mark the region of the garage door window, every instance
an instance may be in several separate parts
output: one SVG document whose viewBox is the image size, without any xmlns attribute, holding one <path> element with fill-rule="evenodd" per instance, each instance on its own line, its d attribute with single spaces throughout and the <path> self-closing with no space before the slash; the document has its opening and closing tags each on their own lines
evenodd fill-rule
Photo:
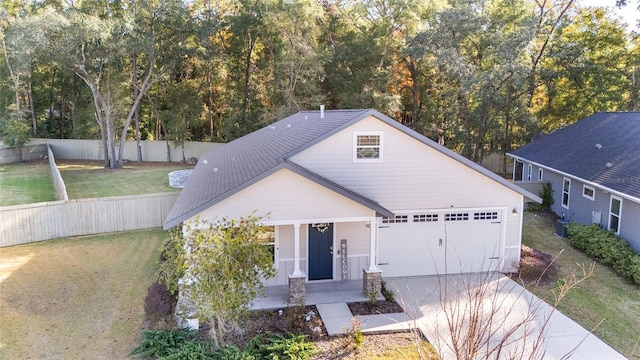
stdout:
<svg viewBox="0 0 640 360">
<path fill-rule="evenodd" d="M 417 215 L 413 215 L 413 222 L 437 222 L 438 220 L 438 214 L 415 214 Z"/>
<path fill-rule="evenodd" d="M 467 213 L 446 213 L 445 216 L 444 220 L 447 221 L 465 221 L 469 219 L 469 214 Z"/>
<path fill-rule="evenodd" d="M 498 219 L 498 212 L 478 212 L 474 213 L 474 220 L 491 220 Z"/>
<path fill-rule="evenodd" d="M 395 217 L 391 218 L 383 217 L 382 219 L 382 223 L 388 224 L 389 223 L 407 223 L 408 221 L 408 215 L 396 215 Z"/>
</svg>

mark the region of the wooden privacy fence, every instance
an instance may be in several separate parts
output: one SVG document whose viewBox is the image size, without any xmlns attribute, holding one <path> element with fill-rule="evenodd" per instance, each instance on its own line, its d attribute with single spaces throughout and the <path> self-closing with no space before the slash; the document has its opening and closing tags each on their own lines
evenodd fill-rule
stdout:
<svg viewBox="0 0 640 360">
<path fill-rule="evenodd" d="M 73 200 L 0 207 L 0 247 L 10 246 L 64 237 L 161 227 L 179 193 L 166 193 Z"/>
</svg>

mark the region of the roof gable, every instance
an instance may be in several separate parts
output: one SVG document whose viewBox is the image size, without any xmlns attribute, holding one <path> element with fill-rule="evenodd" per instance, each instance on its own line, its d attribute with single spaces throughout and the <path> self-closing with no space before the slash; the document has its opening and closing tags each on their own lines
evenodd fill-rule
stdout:
<svg viewBox="0 0 640 360">
<path fill-rule="evenodd" d="M 605 112 L 592 115 L 573 124 L 553 132 L 508 154 L 543 166 L 636 198 L 640 198 L 640 112 Z"/>
<path fill-rule="evenodd" d="M 287 161 L 292 156 L 367 117 L 372 116 L 471 168 L 534 201 L 541 201 L 538 197 L 514 185 L 493 173 L 374 110 L 367 109 L 357 110 L 334 110 L 324 111 L 324 117 L 317 111 L 305 111 L 297 113 L 206 153 L 201 157 L 167 217 L 164 225 L 165 229 L 176 225 L 218 202 L 277 171 L 283 167 L 287 167 L 317 182 L 372 208 L 381 214 L 390 214 L 391 212 L 373 201 Z"/>
</svg>

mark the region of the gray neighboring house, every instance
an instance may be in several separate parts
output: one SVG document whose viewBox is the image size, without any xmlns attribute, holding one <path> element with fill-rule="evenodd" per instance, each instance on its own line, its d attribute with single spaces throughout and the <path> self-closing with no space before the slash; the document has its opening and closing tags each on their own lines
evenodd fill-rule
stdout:
<svg viewBox="0 0 640 360">
<path fill-rule="evenodd" d="M 630 244 L 636 251 L 640 251 L 640 112 L 608 112 L 595 114 L 549 134 L 507 154 L 514 158 L 514 181 L 542 181 L 552 183 L 554 202 L 551 209 L 559 216 L 564 215 L 566 220 L 573 221 L 583 224 L 598 224 L 603 228 L 612 230 Z"/>
</svg>

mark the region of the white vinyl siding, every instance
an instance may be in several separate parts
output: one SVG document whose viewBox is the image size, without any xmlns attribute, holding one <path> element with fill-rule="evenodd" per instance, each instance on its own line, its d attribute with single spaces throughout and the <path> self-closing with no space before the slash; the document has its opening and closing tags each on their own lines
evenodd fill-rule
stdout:
<svg viewBox="0 0 640 360">
<path fill-rule="evenodd" d="M 569 207 L 570 196 L 571 180 L 567 178 L 563 178 L 562 196 L 562 200 L 561 204 L 563 207 L 568 209 Z"/>
<path fill-rule="evenodd" d="M 622 205 L 622 199 L 616 196 L 611 195 L 610 201 L 609 218 L 609 230 L 613 230 L 616 234 L 620 234 L 621 215 Z"/>
<path fill-rule="evenodd" d="M 588 199 L 593 200 L 595 199 L 595 188 L 592 187 L 587 185 L 583 185 L 583 196 Z"/>
<path fill-rule="evenodd" d="M 456 212 L 455 208 L 485 208 L 497 206 L 522 209 L 523 196 L 514 191 L 430 146 L 370 116 L 291 157 L 291 161 L 362 195 L 393 211 L 398 209 L 403 214 L 410 209 L 448 209 L 452 212 Z M 355 132 L 367 132 L 378 131 L 384 133 L 384 162 L 370 166 L 353 162 L 353 137 Z M 506 252 L 513 248 L 513 259 L 504 263 L 509 266 L 518 261 L 521 235 L 520 216 L 509 216 L 506 226 Z M 419 213 L 410 211 L 411 216 Z"/>
</svg>

